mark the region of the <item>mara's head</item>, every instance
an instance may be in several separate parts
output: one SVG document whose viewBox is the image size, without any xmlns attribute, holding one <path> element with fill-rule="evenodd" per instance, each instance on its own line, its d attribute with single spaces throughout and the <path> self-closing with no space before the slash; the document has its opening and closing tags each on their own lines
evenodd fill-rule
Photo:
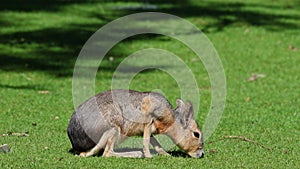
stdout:
<svg viewBox="0 0 300 169">
<path fill-rule="evenodd" d="M 192 157 L 197 158 L 203 157 L 204 155 L 203 139 L 202 134 L 195 120 L 193 106 L 191 102 L 188 102 L 184 103 L 181 99 L 177 99 L 176 102 L 177 106 L 175 110 L 174 111 L 176 119 L 174 125 L 173 141 L 181 148 Z"/>
</svg>

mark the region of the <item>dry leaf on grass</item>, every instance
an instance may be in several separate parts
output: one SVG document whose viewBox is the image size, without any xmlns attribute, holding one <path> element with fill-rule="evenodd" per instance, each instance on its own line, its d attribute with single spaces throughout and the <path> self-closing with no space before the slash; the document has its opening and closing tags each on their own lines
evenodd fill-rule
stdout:
<svg viewBox="0 0 300 169">
<path fill-rule="evenodd" d="M 3 134 L 0 135 L 0 136 L 4 137 L 9 136 L 13 136 L 24 137 L 28 137 L 29 136 L 28 132 L 23 133 L 19 133 L 10 132 Z"/>
<path fill-rule="evenodd" d="M 292 51 L 296 51 L 299 50 L 295 47 L 291 45 L 290 46 L 289 44 L 288 49 Z"/>
<path fill-rule="evenodd" d="M 40 94 L 47 94 L 51 93 L 47 90 L 42 90 L 37 92 Z"/>
<path fill-rule="evenodd" d="M 264 74 L 257 74 L 256 73 L 252 74 L 248 79 L 248 82 L 251 82 L 257 80 L 261 78 L 265 78 L 267 76 Z"/>
<path fill-rule="evenodd" d="M 4 145 L 0 145 L 0 152 L 7 153 L 11 151 L 11 150 L 8 146 L 7 144 L 2 144 Z"/>
<path fill-rule="evenodd" d="M 217 152 L 215 148 L 211 148 L 213 149 L 209 149 L 209 153 L 212 154 Z"/>
<path fill-rule="evenodd" d="M 111 56 L 107 59 L 111 62 L 115 60 L 113 56 Z"/>
</svg>

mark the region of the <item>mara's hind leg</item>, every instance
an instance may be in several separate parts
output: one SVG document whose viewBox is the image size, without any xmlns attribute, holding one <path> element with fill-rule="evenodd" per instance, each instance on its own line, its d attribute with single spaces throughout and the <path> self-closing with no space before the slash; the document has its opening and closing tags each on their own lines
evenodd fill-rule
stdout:
<svg viewBox="0 0 300 169">
<path fill-rule="evenodd" d="M 82 152 L 81 151 L 80 156 L 85 157 L 87 157 L 98 154 L 102 149 L 106 147 L 107 144 L 111 138 L 112 137 L 115 135 L 116 131 L 116 129 L 114 128 L 107 130 L 102 136 L 97 144 L 90 150 L 86 152 Z"/>
<path fill-rule="evenodd" d="M 121 136 L 120 135 L 120 130 L 115 128 L 114 129 L 114 134 L 109 137 L 107 141 L 107 142 L 103 155 L 105 157 L 126 157 L 135 158 L 139 158 L 143 157 L 143 153 L 140 151 L 122 152 L 114 152 L 114 146 L 117 141 Z"/>
</svg>

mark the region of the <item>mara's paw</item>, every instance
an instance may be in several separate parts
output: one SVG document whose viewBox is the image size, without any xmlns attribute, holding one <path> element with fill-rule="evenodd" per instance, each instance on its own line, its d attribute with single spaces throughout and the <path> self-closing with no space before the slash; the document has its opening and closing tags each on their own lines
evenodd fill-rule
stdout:
<svg viewBox="0 0 300 169">
<path fill-rule="evenodd" d="M 134 151 L 132 152 L 127 152 L 125 156 L 127 157 L 134 158 L 143 158 L 144 157 L 144 153 L 140 151 Z"/>
<path fill-rule="evenodd" d="M 87 157 L 87 152 L 82 152 L 78 155 L 81 157 Z"/>
<path fill-rule="evenodd" d="M 141 151 L 137 151 L 135 154 L 135 157 L 138 158 L 142 158 L 144 155 Z"/>
<path fill-rule="evenodd" d="M 160 153 L 161 155 L 166 156 L 171 156 L 169 153 L 165 152 L 164 153 Z"/>
<path fill-rule="evenodd" d="M 144 156 L 146 158 L 152 158 L 153 156 L 149 153 L 145 153 Z"/>
</svg>

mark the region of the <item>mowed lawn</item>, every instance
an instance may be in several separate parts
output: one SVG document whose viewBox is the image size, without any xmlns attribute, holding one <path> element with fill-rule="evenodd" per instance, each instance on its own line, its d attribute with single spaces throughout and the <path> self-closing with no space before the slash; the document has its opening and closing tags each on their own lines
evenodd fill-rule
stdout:
<svg viewBox="0 0 300 169">
<path fill-rule="evenodd" d="M 300 168 L 300 84 L 300 2 L 296 0 L 261 1 L 255 0 L 174 1 L 169 0 L 155 1 L 131 1 L 47 0 L 1 0 L 0 5 L 0 145 L 7 144 L 12 150 L 8 153 L 0 153 L 0 168 Z M 73 68 L 81 48 L 89 37 L 106 23 L 128 14 L 152 11 L 170 13 L 188 20 L 204 32 L 218 51 L 226 75 L 227 89 L 226 107 L 216 131 L 205 142 L 205 157 L 200 159 L 187 158 L 179 153 L 172 153 L 179 156 L 167 157 L 155 155 L 152 159 L 107 158 L 97 157 L 81 158 L 70 153 L 71 146 L 66 130 L 70 117 L 74 110 L 72 99 L 72 84 Z M 121 42 L 110 51 L 101 63 L 95 81 L 96 93 L 110 89 L 112 76 L 116 67 L 127 56 L 138 50 L 149 48 L 159 48 L 172 52 L 180 57 L 192 70 L 197 80 L 201 96 L 200 103 L 200 111 L 197 118 L 199 124 L 202 128 L 211 102 L 211 91 L 209 77 L 204 67 L 191 50 L 176 40 L 162 36 L 145 36 L 141 35 Z M 135 77 L 130 85 L 131 89 L 143 91 L 158 89 L 164 92 L 171 103 L 175 105 L 175 99 L 179 97 L 180 91 L 175 80 L 165 72 L 159 70 L 143 71 Z M 240 135 L 240 139 L 229 138 Z M 175 148 L 169 151 L 179 151 Z"/>
</svg>

